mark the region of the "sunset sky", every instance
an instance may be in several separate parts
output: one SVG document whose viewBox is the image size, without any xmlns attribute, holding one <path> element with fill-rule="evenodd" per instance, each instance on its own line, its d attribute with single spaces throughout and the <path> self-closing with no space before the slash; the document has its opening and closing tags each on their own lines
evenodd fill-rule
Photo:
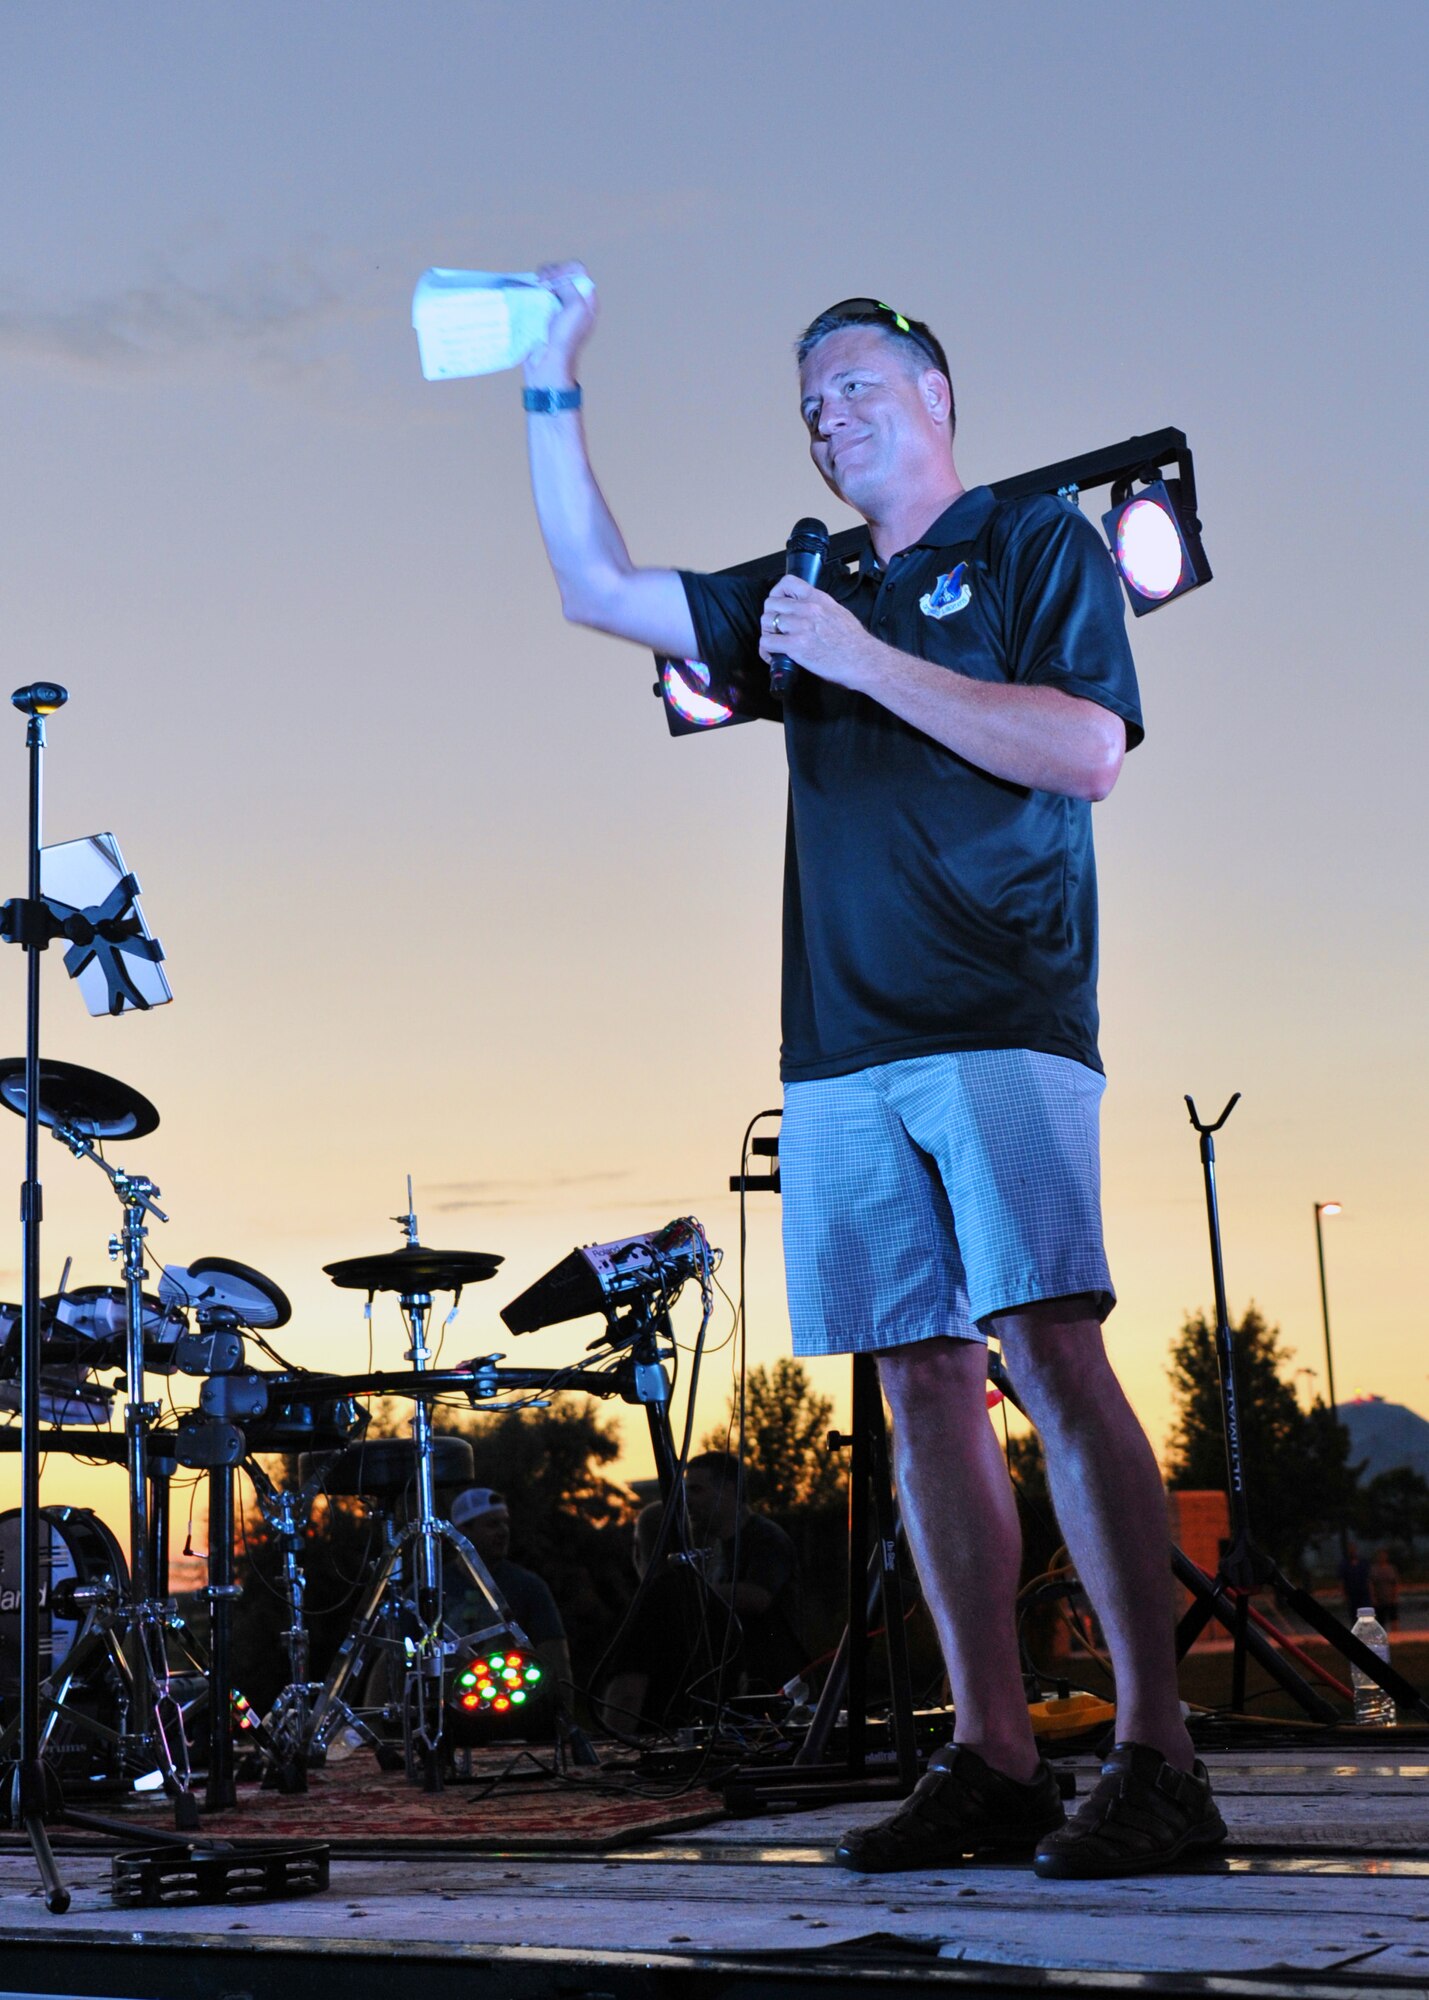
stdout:
<svg viewBox="0 0 1429 2000">
<path fill-rule="evenodd" d="M 45 1052 L 125 1078 L 160 1107 L 162 1128 L 123 1156 L 164 1190 L 150 1264 L 224 1254 L 266 1270 L 294 1299 L 283 1351 L 314 1367 L 365 1366 L 361 1297 L 332 1290 L 323 1263 L 395 1244 L 410 1171 L 426 1241 L 503 1253 L 500 1277 L 467 1296 L 445 1354 L 574 1361 L 596 1324 L 513 1341 L 496 1310 L 572 1247 L 698 1214 L 735 1275 L 736 1211 L 726 1185 L 748 1117 L 776 1103 L 782 744 L 771 727 L 671 742 L 642 655 L 563 624 L 527 500 L 517 377 L 428 385 L 418 371 L 409 295 L 427 265 L 508 268 L 583 256 L 604 302 L 583 375 L 596 465 L 637 560 L 715 567 L 780 544 L 796 516 L 827 510 L 798 423 L 791 342 L 819 307 L 869 290 L 932 322 L 953 357 L 962 477 L 971 485 L 1172 423 L 1191 438 L 1214 584 L 1134 627 L 1148 734 L 1096 818 L 1101 874 L 1106 1217 L 1119 1303 L 1110 1348 L 1159 1450 L 1170 1422 L 1166 1356 L 1185 1312 L 1211 1303 L 1201 1176 L 1182 1093 L 1210 1111 L 1245 1093 L 1218 1146 L 1232 1310 L 1254 1299 L 1324 1384 L 1312 1204 L 1345 1203 L 1326 1231 L 1337 1390 L 1429 1408 L 1423 1293 L 1425 925 L 1424 393 L 1423 88 L 1429 16 L 1421 5 L 1220 4 L 1197 7 L 748 4 L 247 0 L 243 6 L 19 2 L 0 10 L 2 601 L 10 684 L 55 677 L 72 696 L 49 730 L 47 837 L 116 831 L 167 951 L 176 1004 L 141 1020 L 91 1021 L 52 953 L 45 972 Z M 103 1282 L 116 1207 L 99 1174 L 45 1142 L 44 1284 Z M 750 1358 L 771 1361 L 787 1343 L 775 1200 L 752 1204 Z M 0 713 L 4 895 L 24 889 L 24 723 Z M 44 1497 L 121 1509 L 118 1479 L 50 1460 Z M 10 1054 L 23 1052 L 23 962 L 0 957 Z M 19 1298 L 19 1220 L 0 1244 L 0 1297 Z M 701 1430 L 723 1411 L 725 1358 L 708 1369 Z M 395 1309 L 377 1322 L 377 1364 L 400 1362 Z M 3 1156 L 18 1190 L 23 1129 L 10 1120 Z M 814 1372 L 842 1401 L 846 1363 Z"/>
</svg>

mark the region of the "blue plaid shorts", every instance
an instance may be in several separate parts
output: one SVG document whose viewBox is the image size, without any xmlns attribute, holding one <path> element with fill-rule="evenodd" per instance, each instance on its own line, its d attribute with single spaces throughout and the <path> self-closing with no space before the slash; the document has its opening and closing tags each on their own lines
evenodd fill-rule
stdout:
<svg viewBox="0 0 1429 2000">
<path fill-rule="evenodd" d="M 1105 1078 L 1074 1060 L 1025 1049 L 948 1053 L 878 1065 L 850 1075 L 787 1084 L 780 1143 L 784 1251 L 794 1353 L 803 1356 L 877 1352 L 939 1336 L 984 1340 L 989 1317 L 1035 1301 L 1090 1293 L 1103 1320 L 1116 1302 L 1103 1246 L 1100 1210 L 1099 1113 Z"/>
</svg>

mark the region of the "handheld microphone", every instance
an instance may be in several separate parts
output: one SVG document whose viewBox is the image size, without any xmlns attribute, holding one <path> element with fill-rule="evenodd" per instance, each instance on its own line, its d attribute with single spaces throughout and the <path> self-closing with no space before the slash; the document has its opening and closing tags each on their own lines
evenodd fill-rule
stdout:
<svg viewBox="0 0 1429 2000">
<path fill-rule="evenodd" d="M 823 522 L 813 518 L 805 518 L 797 522 L 786 545 L 786 575 L 797 575 L 812 586 L 816 586 L 829 546 L 829 531 Z M 792 685 L 798 670 L 797 665 L 781 652 L 770 658 L 770 692 L 782 696 Z"/>
</svg>

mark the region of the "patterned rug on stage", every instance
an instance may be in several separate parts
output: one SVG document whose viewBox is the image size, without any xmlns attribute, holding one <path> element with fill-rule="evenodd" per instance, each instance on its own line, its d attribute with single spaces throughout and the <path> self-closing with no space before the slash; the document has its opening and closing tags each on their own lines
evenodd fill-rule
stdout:
<svg viewBox="0 0 1429 2000">
<path fill-rule="evenodd" d="M 307 1792 L 290 1796 L 241 1783 L 235 1808 L 203 1814 L 199 1838 L 249 1842 L 314 1839 L 330 1842 L 334 1853 L 355 1853 L 375 1847 L 441 1845 L 477 1850 L 604 1848 L 703 1825 L 727 1815 L 719 1795 L 700 1789 L 654 1795 L 648 1780 L 637 1793 L 633 1771 L 586 1768 L 550 1776 L 527 1760 L 513 1770 L 510 1746 L 502 1753 L 476 1752 L 474 1776 L 433 1795 L 408 1782 L 403 1772 L 382 1772 L 366 1754 L 309 1774 Z M 173 1808 L 164 1802 L 153 1808 L 108 1807 L 96 1800 L 87 1810 L 132 1827 L 138 1845 L 147 1826 L 173 1831 Z M 551 1752 L 543 1747 L 540 1764 L 548 1766 Z"/>
</svg>

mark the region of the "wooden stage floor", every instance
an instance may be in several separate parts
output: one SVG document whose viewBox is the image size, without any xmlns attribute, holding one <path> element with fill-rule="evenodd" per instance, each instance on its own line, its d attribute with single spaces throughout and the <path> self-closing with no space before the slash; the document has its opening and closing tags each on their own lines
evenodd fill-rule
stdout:
<svg viewBox="0 0 1429 2000">
<path fill-rule="evenodd" d="M 845 1826 L 889 1810 L 872 1804 L 726 1821 L 617 1851 L 531 1858 L 515 1853 L 374 1854 L 333 1860 L 330 1890 L 308 1900 L 237 1907 L 119 1910 L 109 1902 L 107 1861 L 92 1853 L 62 1852 L 74 1906 L 63 1919 L 46 1915 L 29 1857 L 10 1848 L 0 1861 L 0 1992 L 171 1996 L 347 1993 L 349 2000 L 395 1993 L 519 2000 L 545 1995 L 791 1995 L 822 1986 L 850 1994 L 908 1989 L 972 1992 L 1245 1992 L 1303 1994 L 1429 1990 L 1429 1742 L 1384 1745 L 1207 1754 L 1232 1839 L 1224 1856 L 1182 1872 L 1102 1885 L 1043 1884 L 1027 1868 L 982 1864 L 924 1875 L 860 1878 L 833 1865 L 832 1844 Z M 1089 1788 L 1096 1765 L 1077 1760 L 1079 1792 Z"/>
</svg>

